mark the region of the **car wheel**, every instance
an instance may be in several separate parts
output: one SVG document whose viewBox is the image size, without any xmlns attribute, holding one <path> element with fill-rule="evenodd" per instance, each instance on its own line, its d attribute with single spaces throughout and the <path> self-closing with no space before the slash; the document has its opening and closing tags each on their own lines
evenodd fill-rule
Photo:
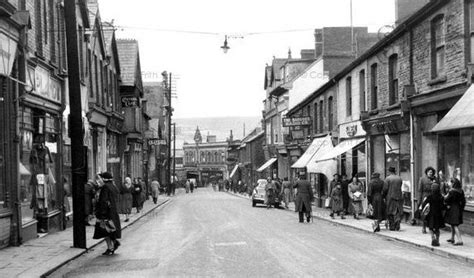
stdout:
<svg viewBox="0 0 474 278">
<path fill-rule="evenodd" d="M 256 207 L 256 202 L 254 201 L 252 201 L 252 207 Z"/>
</svg>

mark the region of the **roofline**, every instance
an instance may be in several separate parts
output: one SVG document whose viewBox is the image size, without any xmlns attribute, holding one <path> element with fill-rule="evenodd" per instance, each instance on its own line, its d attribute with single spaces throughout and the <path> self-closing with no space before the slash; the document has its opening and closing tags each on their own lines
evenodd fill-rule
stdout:
<svg viewBox="0 0 474 278">
<path fill-rule="evenodd" d="M 373 46 L 341 71 L 333 78 L 303 100 L 294 107 L 288 111 L 287 115 L 290 116 L 306 105 L 315 98 L 322 94 L 328 88 L 343 78 L 344 76 L 370 57 L 374 56 L 378 52 L 386 46 L 406 33 L 408 29 L 428 17 L 433 10 L 436 10 L 445 5 L 451 0 L 431 0 L 424 6 L 407 19 L 400 24 L 390 33 L 385 37 L 379 41 Z"/>
</svg>

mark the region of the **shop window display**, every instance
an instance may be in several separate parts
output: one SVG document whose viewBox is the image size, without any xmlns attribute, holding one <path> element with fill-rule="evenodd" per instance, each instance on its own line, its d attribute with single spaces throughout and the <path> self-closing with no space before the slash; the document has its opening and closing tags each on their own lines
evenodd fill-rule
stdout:
<svg viewBox="0 0 474 278">
<path fill-rule="evenodd" d="M 465 194 L 466 200 L 468 205 L 474 206 L 474 150 L 473 146 L 474 142 L 474 130 L 465 130 L 461 131 L 461 166 L 460 179 Z"/>
</svg>

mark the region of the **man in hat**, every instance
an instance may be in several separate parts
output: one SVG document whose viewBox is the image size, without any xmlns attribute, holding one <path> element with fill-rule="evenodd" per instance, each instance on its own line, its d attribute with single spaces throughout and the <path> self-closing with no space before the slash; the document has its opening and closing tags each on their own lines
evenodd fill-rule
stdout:
<svg viewBox="0 0 474 278">
<path fill-rule="evenodd" d="M 330 183 L 329 187 L 328 196 L 331 196 L 331 192 L 332 193 L 334 188 L 335 188 L 337 184 L 341 184 L 340 174 L 336 173 L 334 174 L 333 175 L 333 179 Z M 332 203 L 330 203 L 326 206 L 329 207 L 333 206 L 332 205 Z"/>
<path fill-rule="evenodd" d="M 384 188 L 383 193 L 385 199 L 387 203 L 387 212 L 386 210 L 390 230 L 395 231 L 400 230 L 400 224 L 403 214 L 403 206 L 402 183 L 402 179 L 396 173 L 396 169 L 393 167 L 389 167 L 388 172 L 388 176 L 385 180 Z"/>
</svg>

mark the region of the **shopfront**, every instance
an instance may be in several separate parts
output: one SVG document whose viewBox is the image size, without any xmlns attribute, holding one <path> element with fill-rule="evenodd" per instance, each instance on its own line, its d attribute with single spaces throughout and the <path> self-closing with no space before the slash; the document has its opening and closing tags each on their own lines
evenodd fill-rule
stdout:
<svg viewBox="0 0 474 278">
<path fill-rule="evenodd" d="M 404 207 L 407 212 L 411 212 L 413 186 L 411 168 L 411 143 L 409 127 L 405 122 L 401 115 L 394 115 L 380 119 L 368 121 L 364 123 L 366 131 L 368 135 L 368 154 L 369 172 L 367 176 L 370 177 L 372 173 L 380 173 L 381 178 L 386 178 L 388 167 L 394 167 L 397 174 L 403 179 L 402 189 L 404 200 Z"/>
</svg>

